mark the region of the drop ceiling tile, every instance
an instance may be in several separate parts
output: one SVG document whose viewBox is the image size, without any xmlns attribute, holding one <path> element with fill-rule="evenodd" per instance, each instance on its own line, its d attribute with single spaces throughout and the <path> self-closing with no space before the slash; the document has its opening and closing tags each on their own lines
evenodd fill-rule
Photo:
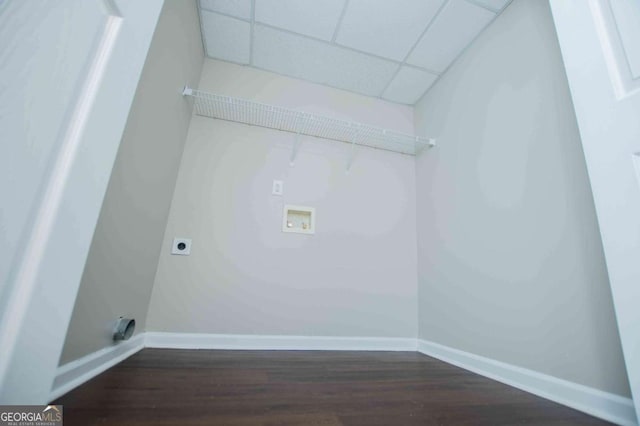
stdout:
<svg viewBox="0 0 640 426">
<path fill-rule="evenodd" d="M 474 2 L 479 5 L 486 7 L 495 11 L 500 11 L 505 7 L 512 1 L 510 0 L 471 0 Z"/>
<path fill-rule="evenodd" d="M 256 0 L 255 9 L 255 20 L 273 26 L 314 37 L 330 41 L 333 35 L 344 7 L 345 0 Z"/>
<path fill-rule="evenodd" d="M 408 63 L 419 66 L 438 72 L 444 71 L 448 66 L 476 37 L 496 15 L 486 9 L 462 0 L 450 0 L 421 39 L 407 60 Z"/>
<path fill-rule="evenodd" d="M 206 47 L 207 55 L 213 58 L 220 59 L 243 64 L 248 64 L 250 59 L 250 24 L 244 21 L 204 10 L 201 11 L 202 26 Z"/>
<path fill-rule="evenodd" d="M 387 100 L 399 103 L 412 105 L 416 103 L 435 81 L 439 76 L 416 68 L 406 66 L 402 66 L 398 73 L 391 82 L 385 91 L 382 97 Z"/>
<path fill-rule="evenodd" d="M 402 62 L 442 4 L 444 0 L 350 0 L 337 35 L 336 42 L 345 46 Z"/>
<path fill-rule="evenodd" d="M 200 0 L 200 5 L 201 9 L 217 12 L 249 20 L 251 17 L 251 0 Z"/>
<path fill-rule="evenodd" d="M 356 52 L 323 42 L 256 24 L 254 30 L 253 65 L 260 68 L 286 75 L 360 93 L 371 96 L 378 96 L 393 76 L 398 67 L 395 63 Z"/>
</svg>

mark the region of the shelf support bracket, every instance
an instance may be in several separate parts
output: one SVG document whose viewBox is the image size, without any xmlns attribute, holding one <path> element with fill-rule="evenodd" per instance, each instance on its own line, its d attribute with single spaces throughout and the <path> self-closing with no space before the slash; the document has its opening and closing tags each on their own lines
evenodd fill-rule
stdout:
<svg viewBox="0 0 640 426">
<path fill-rule="evenodd" d="M 303 114 L 298 112 L 296 119 L 296 125 L 295 123 L 296 132 L 289 163 L 291 167 L 295 166 L 295 162 L 299 149 L 301 141 L 301 122 L 303 118 Z"/>
<path fill-rule="evenodd" d="M 349 173 L 355 157 L 355 144 L 358 137 L 360 133 L 360 128 L 358 128 L 354 133 L 353 137 L 352 137 L 350 150 L 348 160 L 347 159 L 346 173 Z"/>
<path fill-rule="evenodd" d="M 192 96 L 193 94 L 193 89 L 191 88 L 187 85 L 185 85 L 183 89 L 182 94 L 184 96 Z"/>
</svg>

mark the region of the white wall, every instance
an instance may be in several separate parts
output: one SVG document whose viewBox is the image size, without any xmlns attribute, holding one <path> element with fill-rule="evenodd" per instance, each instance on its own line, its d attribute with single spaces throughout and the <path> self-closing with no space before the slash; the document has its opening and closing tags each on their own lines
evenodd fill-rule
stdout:
<svg viewBox="0 0 640 426">
<path fill-rule="evenodd" d="M 414 157 L 370 149 L 360 149 L 349 174 L 344 173 L 349 144 L 304 137 L 294 168 L 288 166 L 294 135 L 287 133 L 196 116 L 192 119 L 160 257 L 147 323 L 148 331 L 236 334 L 415 337 L 417 308 Z M 408 132 L 413 130 L 413 116 L 410 108 L 237 65 L 206 59 L 199 89 L 351 119 Z M 308 205 L 317 208 L 317 230 L 314 236 L 281 232 L 282 203 Z M 172 237 L 194 238 L 191 257 L 169 255 Z M 272 180 L 284 180 L 284 197 L 271 196 Z"/>
<path fill-rule="evenodd" d="M 180 95 L 184 83 L 198 81 L 203 60 L 203 51 L 195 1 L 168 1 L 164 4 L 138 86 L 111 176 L 87 260 L 60 362 L 63 364 L 113 344 L 112 337 L 113 327 L 117 317 L 124 316 L 137 319 L 137 332 L 143 331 L 162 239 L 193 106 Z"/>
<path fill-rule="evenodd" d="M 628 397 L 629 392 L 595 212 L 575 117 L 551 16 L 547 1 L 515 0 L 416 106 L 416 130 L 438 137 L 439 148 L 419 158 L 416 164 L 419 278 L 419 333 L 421 338 Z"/>
</svg>

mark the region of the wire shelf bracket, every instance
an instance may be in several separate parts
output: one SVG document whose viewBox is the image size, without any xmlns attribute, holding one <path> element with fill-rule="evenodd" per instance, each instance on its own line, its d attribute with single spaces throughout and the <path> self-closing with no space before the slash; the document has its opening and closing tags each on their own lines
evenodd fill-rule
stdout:
<svg viewBox="0 0 640 426">
<path fill-rule="evenodd" d="M 353 135 L 352 140 L 350 146 L 350 151 L 347 163 L 346 172 L 349 173 L 351 169 L 351 167 L 355 158 L 355 147 L 357 140 L 358 137 L 360 133 L 360 131 L 358 128 Z"/>
<path fill-rule="evenodd" d="M 302 114 L 298 114 L 295 127 L 296 131 L 296 135 L 295 136 L 290 159 L 290 165 L 292 168 L 295 164 L 295 161 L 298 153 L 301 141 L 301 126 Z"/>
<path fill-rule="evenodd" d="M 183 96 L 194 98 L 194 109 L 196 115 L 236 122 L 294 133 L 295 137 L 290 158 L 290 166 L 294 165 L 299 151 L 302 135 L 338 141 L 350 144 L 350 149 L 347 164 L 347 172 L 351 167 L 355 156 L 356 146 L 360 146 L 390 151 L 408 155 L 417 156 L 426 148 L 436 147 L 436 139 L 402 133 L 392 130 L 379 128 L 365 124 L 353 122 L 287 108 L 265 104 L 245 99 L 209 93 L 185 86 L 182 92 Z"/>
</svg>

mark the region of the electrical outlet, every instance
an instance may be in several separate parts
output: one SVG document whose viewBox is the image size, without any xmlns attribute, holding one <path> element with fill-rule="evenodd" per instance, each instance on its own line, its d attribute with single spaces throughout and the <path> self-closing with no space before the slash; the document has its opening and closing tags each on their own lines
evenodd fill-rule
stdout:
<svg viewBox="0 0 640 426">
<path fill-rule="evenodd" d="M 273 182 L 272 191 L 272 195 L 279 195 L 279 196 L 283 195 L 283 181 L 279 180 L 274 180 Z"/>
<path fill-rule="evenodd" d="M 190 255 L 191 247 L 191 239 L 183 238 L 174 238 L 172 246 L 171 255 L 183 255 L 187 256 Z"/>
</svg>

